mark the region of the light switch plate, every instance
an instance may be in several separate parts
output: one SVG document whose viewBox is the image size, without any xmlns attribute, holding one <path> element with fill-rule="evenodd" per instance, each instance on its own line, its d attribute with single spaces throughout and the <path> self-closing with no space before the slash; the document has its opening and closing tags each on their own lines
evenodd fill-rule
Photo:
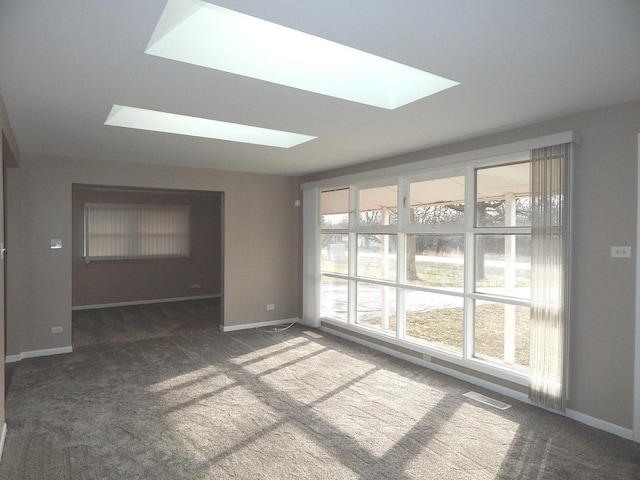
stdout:
<svg viewBox="0 0 640 480">
<path fill-rule="evenodd" d="M 630 258 L 631 256 L 631 247 L 629 246 L 612 246 L 611 249 L 611 257 L 614 258 Z"/>
</svg>

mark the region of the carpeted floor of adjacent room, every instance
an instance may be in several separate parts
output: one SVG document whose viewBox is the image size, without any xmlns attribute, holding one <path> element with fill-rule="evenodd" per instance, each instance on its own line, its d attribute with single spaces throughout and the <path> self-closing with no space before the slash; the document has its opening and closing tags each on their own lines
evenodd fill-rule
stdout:
<svg viewBox="0 0 640 480">
<path fill-rule="evenodd" d="M 223 333 L 219 329 L 218 302 L 196 301 L 74 312 L 73 354 L 28 359 L 9 366 L 7 401 L 8 433 L 0 470 L 1 479 L 334 479 L 640 479 L 640 445 L 391 357 L 327 334 L 318 339 L 308 335 L 309 329 L 297 325 L 279 333 L 251 330 Z M 462 396 L 471 389 L 513 405 L 503 412 Z"/>
</svg>

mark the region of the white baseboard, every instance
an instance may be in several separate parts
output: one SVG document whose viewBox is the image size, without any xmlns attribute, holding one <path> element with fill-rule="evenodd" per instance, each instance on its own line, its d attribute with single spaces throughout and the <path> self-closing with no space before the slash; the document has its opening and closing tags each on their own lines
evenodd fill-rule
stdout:
<svg viewBox="0 0 640 480">
<path fill-rule="evenodd" d="M 72 353 L 73 351 L 72 346 L 63 347 L 48 349 L 38 350 L 23 352 L 17 355 L 9 355 L 5 357 L 5 363 L 13 363 L 22 360 L 22 359 L 39 357 L 52 355 Z"/>
<path fill-rule="evenodd" d="M 527 395 L 499 385 L 435 364 L 420 359 L 374 343 L 346 334 L 334 329 L 322 327 L 319 329 L 326 332 L 382 352 L 390 355 L 425 367 L 478 386 L 504 395 L 527 404 L 542 408 L 530 401 Z M 634 437 L 633 430 L 619 426 L 573 410 L 567 409 L 564 413 L 553 411 L 550 412 L 561 415 L 584 424 L 629 440 L 640 441 Z"/>
<path fill-rule="evenodd" d="M 236 325 L 228 326 L 221 325 L 219 329 L 223 332 L 227 332 L 264 327 L 287 324 L 296 323 L 300 320 L 297 318 L 291 318 L 289 319 L 284 319 L 269 321 L 247 324 Z"/>
<path fill-rule="evenodd" d="M 2 429 L 2 431 L 0 435 L 0 464 L 2 461 L 2 456 L 4 448 L 7 431 L 7 427 L 6 423 L 4 423 Z"/>
<path fill-rule="evenodd" d="M 217 298 L 221 298 L 221 294 L 215 294 L 211 295 L 192 296 L 184 297 L 179 297 L 159 299 L 149 300 L 142 300 L 125 302 L 121 302 L 102 304 L 73 306 L 71 311 L 90 310 L 88 309 L 106 308 L 128 306 L 143 305 L 161 303 L 177 302 L 181 301 L 198 300 Z"/>
<path fill-rule="evenodd" d="M 579 422 L 598 429 L 621 437 L 630 440 L 634 440 L 633 430 L 629 429 L 605 421 L 573 410 L 567 409 L 565 412 L 565 416 Z"/>
</svg>

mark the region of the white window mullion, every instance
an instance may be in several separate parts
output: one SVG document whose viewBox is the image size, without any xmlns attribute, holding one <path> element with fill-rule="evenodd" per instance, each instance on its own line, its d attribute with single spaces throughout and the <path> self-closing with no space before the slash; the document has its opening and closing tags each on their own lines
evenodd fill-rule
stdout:
<svg viewBox="0 0 640 480">
<path fill-rule="evenodd" d="M 398 211 L 397 254 L 397 266 L 396 293 L 397 297 L 396 304 L 396 335 L 398 339 L 404 339 L 406 335 L 405 290 L 400 286 L 406 284 L 406 279 L 406 230 L 409 223 L 408 218 L 409 203 L 408 199 L 409 193 L 409 182 L 405 179 L 400 179 L 398 183 Z"/>
<path fill-rule="evenodd" d="M 356 244 L 358 235 L 352 232 L 349 235 L 349 243 L 348 266 L 349 275 L 348 288 L 348 308 L 347 321 L 350 325 L 356 323 L 357 309 L 357 284 L 354 278 L 356 277 L 357 261 L 357 248 Z"/>
<path fill-rule="evenodd" d="M 405 319 L 406 317 L 405 312 L 404 289 L 400 286 L 406 283 L 406 243 L 405 234 L 402 232 L 398 232 L 397 237 L 397 264 L 396 293 L 397 297 L 396 302 L 396 334 L 398 339 L 404 339 L 406 331 Z"/>
<path fill-rule="evenodd" d="M 348 285 L 348 309 L 347 320 L 348 324 L 355 324 L 357 319 L 357 283 L 354 279 L 357 271 L 357 234 L 353 232 L 357 227 L 359 223 L 358 212 L 358 189 L 352 187 L 349 191 L 349 242 L 348 265 L 348 274 L 349 278 Z"/>
<path fill-rule="evenodd" d="M 410 183 L 407 179 L 401 178 L 398 183 L 398 227 L 399 231 L 406 232 L 409 224 L 408 218 L 409 206 L 409 187 Z"/>
<path fill-rule="evenodd" d="M 465 236 L 465 292 L 464 315 L 464 329 L 463 358 L 468 359 L 473 358 L 474 346 L 475 303 L 472 295 L 475 281 L 474 277 L 475 273 L 475 248 L 474 235 L 468 232 Z"/>
<path fill-rule="evenodd" d="M 469 359 L 473 357 L 474 347 L 474 328 L 475 306 L 473 298 L 470 295 L 474 293 L 475 285 L 475 237 L 474 230 L 476 219 L 475 198 L 476 194 L 475 175 L 475 169 L 467 166 L 465 180 L 465 254 L 464 267 L 465 271 L 464 290 L 465 294 L 464 315 L 464 324 L 463 359 Z"/>
</svg>

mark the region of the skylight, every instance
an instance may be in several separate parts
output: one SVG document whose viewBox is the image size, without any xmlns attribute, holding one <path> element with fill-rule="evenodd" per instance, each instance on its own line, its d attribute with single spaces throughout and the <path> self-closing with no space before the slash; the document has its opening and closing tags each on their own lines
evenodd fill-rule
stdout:
<svg viewBox="0 0 640 480">
<path fill-rule="evenodd" d="M 454 86 L 457 82 L 343 45 L 199 0 L 169 0 L 145 52 L 157 56 L 228 72 L 351 101 L 388 109 L 394 109 Z"/>
<path fill-rule="evenodd" d="M 246 143 L 284 148 L 290 148 L 313 139 L 317 137 L 283 131 L 275 130 L 176 114 L 120 105 L 114 105 L 105 122 L 106 125 L 169 133 Z"/>
</svg>

